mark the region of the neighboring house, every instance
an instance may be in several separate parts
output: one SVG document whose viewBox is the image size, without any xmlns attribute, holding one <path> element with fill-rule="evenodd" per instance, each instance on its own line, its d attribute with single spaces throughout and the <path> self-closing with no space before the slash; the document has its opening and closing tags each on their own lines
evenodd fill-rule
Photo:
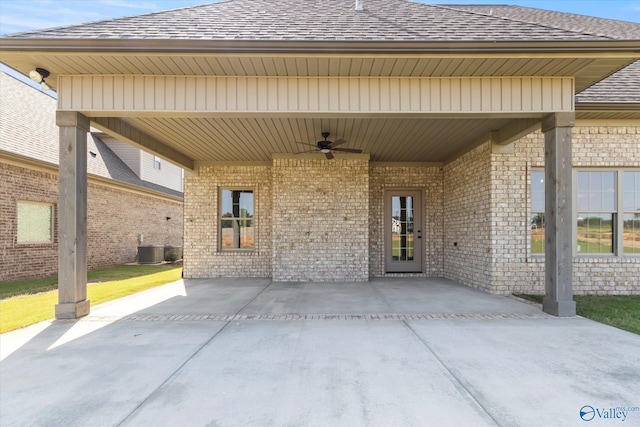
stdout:
<svg viewBox="0 0 640 427">
<path fill-rule="evenodd" d="M 115 138 L 136 142 L 194 172 L 185 182 L 185 278 L 267 276 L 276 281 L 365 281 L 372 277 L 446 277 L 492 293 L 545 292 L 544 310 L 560 316 L 576 314 L 572 293 L 640 293 L 640 257 L 637 252 L 640 181 L 638 62 L 640 58 L 640 24 L 510 6 L 439 6 L 399 0 L 363 0 L 361 10 L 350 1 L 231 0 L 188 8 L 12 35 L 1 39 L 2 61 L 25 74 L 39 66 L 53 73 L 46 81 L 58 91 L 63 145 L 79 140 L 71 131 L 90 124 Z M 88 312 L 88 302 L 79 294 L 58 306 L 58 317 L 77 316 Z M 329 141 L 346 140 L 338 146 L 363 153 L 340 153 L 321 140 L 321 132 L 330 132 Z M 82 221 L 70 225 L 69 236 L 82 235 Z M 297 154 L 307 150 L 318 141 L 318 153 Z M 392 206 L 401 206 L 399 215 L 392 214 Z"/>
<path fill-rule="evenodd" d="M 58 267 L 57 205 L 58 201 L 58 150 L 59 130 L 55 123 L 56 100 L 5 74 L 0 72 L 0 179 L 1 185 L 0 202 L 3 218 L 0 227 L 0 251 L 4 264 L 0 272 L 0 281 L 14 280 L 56 274 Z M 136 261 L 136 250 L 141 240 L 146 244 L 168 244 L 182 246 L 183 224 L 183 193 L 140 179 L 101 139 L 99 133 L 88 134 L 87 167 L 89 173 L 88 198 L 87 264 L 91 269 Z M 173 187 L 181 187 L 180 171 L 173 176 Z"/>
</svg>

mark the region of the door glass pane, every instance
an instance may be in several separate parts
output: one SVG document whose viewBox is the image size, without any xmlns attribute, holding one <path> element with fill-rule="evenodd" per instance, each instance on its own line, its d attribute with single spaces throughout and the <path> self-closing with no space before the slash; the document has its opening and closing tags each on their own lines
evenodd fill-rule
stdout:
<svg viewBox="0 0 640 427">
<path fill-rule="evenodd" d="M 392 215 L 391 224 L 392 246 L 392 259 L 398 261 L 414 261 L 414 201 L 412 196 L 392 196 Z"/>
</svg>

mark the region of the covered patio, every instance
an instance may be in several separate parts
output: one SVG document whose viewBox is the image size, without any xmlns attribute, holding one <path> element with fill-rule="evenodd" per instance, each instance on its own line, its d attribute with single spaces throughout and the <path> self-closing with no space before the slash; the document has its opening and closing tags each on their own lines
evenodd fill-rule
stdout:
<svg viewBox="0 0 640 427">
<path fill-rule="evenodd" d="M 296 23 L 286 35 L 271 33 L 259 10 L 243 7 L 240 0 L 200 7 L 198 14 L 176 11 L 2 38 L 2 61 L 25 74 L 36 68 L 47 69 L 49 83 L 58 93 L 58 124 L 61 130 L 59 225 L 60 301 L 55 310 L 58 318 L 78 318 L 90 312 L 86 292 L 86 132 L 92 126 L 114 137 L 149 150 L 194 172 L 185 185 L 185 278 L 270 276 L 274 281 L 350 282 L 398 274 L 420 277 L 447 277 L 494 294 L 509 291 L 495 286 L 496 261 L 510 255 L 500 244 L 503 228 L 495 219 L 503 197 L 492 173 L 493 156 L 503 155 L 507 165 L 514 141 L 540 128 L 545 136 L 545 312 L 560 316 L 576 315 L 572 294 L 573 220 L 571 133 L 576 114 L 574 96 L 589 86 L 640 58 L 637 42 L 544 27 L 522 22 L 497 20 L 488 15 L 470 17 L 468 13 L 406 2 L 372 2 L 362 11 L 338 3 L 308 11 L 310 16 L 330 23 L 335 13 L 356 18 L 346 24 L 354 32 L 344 39 L 331 36 L 296 14 L 305 12 L 283 2 L 270 11 Z M 251 247 L 226 249 L 223 243 L 223 191 L 251 194 Z M 392 197 L 412 201 L 423 210 L 414 215 L 422 221 L 410 224 L 412 264 L 394 264 L 393 242 L 389 236 Z M 323 131 L 359 154 L 325 153 L 298 154 L 319 139 Z M 158 26 L 170 23 L 178 33 L 168 40 L 157 33 Z M 244 25 L 242 35 L 236 34 L 238 18 Z M 205 30 L 215 21 L 217 34 Z"/>
</svg>

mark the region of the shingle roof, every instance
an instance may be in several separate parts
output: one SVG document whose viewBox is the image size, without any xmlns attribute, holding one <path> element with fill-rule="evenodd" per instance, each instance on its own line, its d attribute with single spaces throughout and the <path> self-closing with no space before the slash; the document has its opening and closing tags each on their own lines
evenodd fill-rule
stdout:
<svg viewBox="0 0 640 427">
<path fill-rule="evenodd" d="M 543 9 L 504 5 L 441 5 L 453 10 L 464 11 L 485 16 L 492 16 L 554 28 L 561 28 L 572 32 L 604 36 L 608 38 L 623 40 L 640 40 L 640 24 L 631 22 L 600 18 L 576 14 L 553 11 Z"/>
<path fill-rule="evenodd" d="M 57 166 L 59 161 L 59 153 L 58 149 L 59 133 L 55 118 L 56 100 L 45 94 L 0 71 L 0 151 L 16 154 Z M 103 142 L 95 136 L 88 134 L 87 143 L 87 173 L 153 190 L 177 197 L 183 197 L 182 193 L 142 180 Z"/>
<path fill-rule="evenodd" d="M 605 35 L 615 39 L 623 39 L 640 40 L 640 24 L 631 22 L 613 20 L 533 8 L 528 8 L 517 6 L 493 5 L 451 5 L 446 7 L 457 10 L 461 10 L 486 16 L 494 16 L 558 28 L 562 28 L 577 32 Z M 603 80 L 591 87 L 581 92 L 577 98 L 577 103 L 611 103 L 640 102 L 640 60 Z"/>
<path fill-rule="evenodd" d="M 584 103 L 640 103 L 640 60 L 636 62 L 620 71 L 590 87 L 578 94 L 577 99 L 577 104 Z"/>
<path fill-rule="evenodd" d="M 548 16 L 536 11 L 536 19 L 525 19 L 529 11 L 538 9 L 518 8 L 508 19 L 498 13 L 488 14 L 472 7 L 452 7 L 417 3 L 406 0 L 364 0 L 364 11 L 355 11 L 355 0 L 228 0 L 222 2 L 84 24 L 13 34 L 8 37 L 31 38 L 184 39 L 225 40 L 377 41 L 587 41 L 623 39 L 640 39 L 640 25 L 632 24 L 619 31 L 614 21 L 595 18 L 579 19 L 592 26 L 572 25 L 574 16 L 563 18 L 566 14 L 553 15 L 555 23 L 564 25 L 549 25 L 545 20 Z M 596 27 L 603 30 L 590 31 Z"/>
</svg>

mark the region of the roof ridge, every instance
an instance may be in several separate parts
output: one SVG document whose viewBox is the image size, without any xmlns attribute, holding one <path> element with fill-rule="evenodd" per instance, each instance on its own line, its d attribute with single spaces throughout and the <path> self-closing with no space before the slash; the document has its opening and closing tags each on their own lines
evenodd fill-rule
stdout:
<svg viewBox="0 0 640 427">
<path fill-rule="evenodd" d="M 526 23 L 524 24 L 535 25 L 541 27 L 564 31 L 576 34 L 594 36 L 606 38 L 612 40 L 616 40 L 616 38 L 609 35 L 591 32 L 579 31 L 558 26 L 555 26 L 547 24 L 542 24 L 538 22 L 510 17 L 494 15 L 478 11 L 472 11 L 454 7 L 457 5 L 433 5 L 433 6 L 465 13 L 493 18 L 497 18 L 513 22 Z M 541 10 L 549 13 L 549 10 L 537 8 L 518 6 L 520 5 L 479 4 L 472 4 L 468 6 L 484 6 L 509 7 L 523 9 L 530 9 Z M 584 16 L 596 19 L 605 19 L 607 18 L 600 18 L 566 12 L 550 11 L 558 13 L 579 16 Z M 613 21 L 617 20 L 607 19 Z"/>
</svg>

